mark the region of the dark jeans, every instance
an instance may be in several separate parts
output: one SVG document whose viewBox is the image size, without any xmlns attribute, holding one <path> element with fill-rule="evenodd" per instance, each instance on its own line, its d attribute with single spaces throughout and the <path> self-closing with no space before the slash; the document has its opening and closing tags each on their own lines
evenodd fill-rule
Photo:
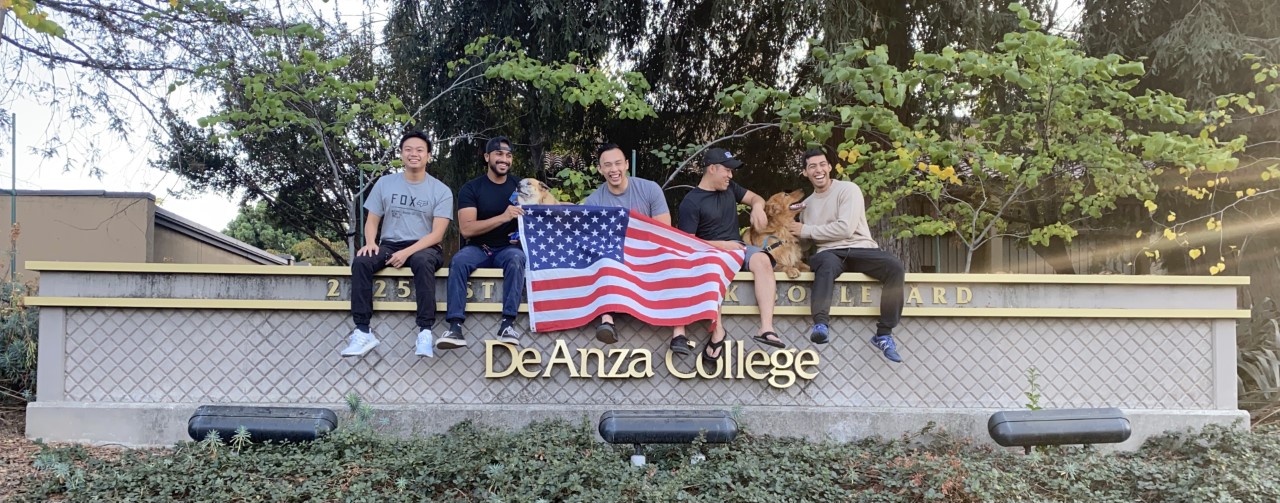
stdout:
<svg viewBox="0 0 1280 503">
<path fill-rule="evenodd" d="M 882 283 L 882 291 L 880 301 L 881 314 L 877 327 L 877 334 L 889 334 L 899 323 L 904 302 L 904 267 L 897 257 L 883 250 L 866 248 L 843 248 L 823 251 L 810 257 L 809 263 L 815 275 L 812 287 L 812 300 L 811 309 L 814 323 L 828 324 L 835 278 L 845 272 L 857 272 L 869 275 Z"/>
<path fill-rule="evenodd" d="M 467 298 L 467 284 L 474 270 L 481 267 L 496 267 L 503 269 L 502 315 L 506 318 L 516 318 L 525 288 L 525 271 L 526 257 L 523 249 L 516 245 L 487 249 L 474 245 L 465 245 L 451 258 L 447 288 L 447 306 L 446 321 L 462 323 L 465 319 L 465 305 Z"/>
<path fill-rule="evenodd" d="M 374 273 L 388 266 L 386 262 L 393 253 L 411 246 L 415 242 L 409 241 L 400 242 L 382 242 L 378 254 L 371 256 L 357 256 L 352 260 L 351 293 L 351 306 L 353 321 L 358 328 L 367 328 L 371 320 L 373 296 L 373 277 Z M 430 328 L 434 325 L 437 311 L 435 290 L 436 284 L 435 273 L 443 264 L 443 255 L 439 245 L 413 253 L 405 263 L 413 273 L 413 283 L 416 302 L 416 323 L 419 328 Z"/>
</svg>

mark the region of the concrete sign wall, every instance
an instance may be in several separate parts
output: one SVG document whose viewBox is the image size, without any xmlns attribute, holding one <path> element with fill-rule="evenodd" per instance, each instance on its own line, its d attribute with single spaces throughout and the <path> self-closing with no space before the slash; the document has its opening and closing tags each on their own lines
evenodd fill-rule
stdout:
<svg viewBox="0 0 1280 503">
<path fill-rule="evenodd" d="M 413 355 L 413 296 L 406 272 L 392 271 L 378 278 L 384 283 L 372 326 L 383 344 L 362 359 L 337 356 L 351 329 L 345 268 L 32 262 L 27 267 L 41 271 L 40 295 L 26 301 L 41 308 L 38 399 L 28 406 L 28 437 L 151 446 L 185 439 L 186 419 L 201 404 L 249 404 L 342 407 L 343 397 L 353 392 L 379 409 L 393 431 L 438 433 L 464 418 L 511 428 L 542 418 L 593 419 L 606 410 L 623 408 L 734 409 L 754 433 L 842 440 L 917 431 L 929 422 L 987 442 L 986 419 L 994 410 L 1023 408 L 1030 367 L 1038 369 L 1042 408 L 1119 406 L 1131 415 L 1136 434 L 1120 448 L 1136 447 L 1144 437 L 1172 428 L 1248 420 L 1246 413 L 1236 410 L 1235 320 L 1249 315 L 1236 307 L 1236 289 L 1246 278 L 908 274 L 907 307 L 896 335 L 905 364 L 888 364 L 866 341 L 874 331 L 879 284 L 859 274 L 844 275 L 837 286 L 830 344 L 818 347 L 807 340 L 809 274 L 794 281 L 779 278 L 776 326 L 789 348 L 779 351 L 751 341 L 759 327 L 749 274 L 739 274 L 724 308 L 730 345 L 726 367 L 704 368 L 695 357 L 668 357 L 669 330 L 621 318 L 618 343 L 606 346 L 594 340 L 594 327 L 526 336 L 523 349 L 485 342 L 498 328 L 502 282 L 498 271 L 479 271 L 473 281 L 466 331 L 471 346 L 422 359 Z M 698 345 L 707 340 L 706 324 L 689 328 Z M 444 270 L 438 294 L 443 301 Z"/>
</svg>

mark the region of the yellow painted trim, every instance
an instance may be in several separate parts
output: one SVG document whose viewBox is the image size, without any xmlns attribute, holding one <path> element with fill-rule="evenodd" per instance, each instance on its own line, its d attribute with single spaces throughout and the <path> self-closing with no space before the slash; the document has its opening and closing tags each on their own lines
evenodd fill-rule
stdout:
<svg viewBox="0 0 1280 503">
<path fill-rule="evenodd" d="M 931 273 L 907 273 L 904 278 L 908 284 L 1070 284 L 1139 285 L 1197 285 L 1216 286 L 1223 285 L 1238 286 L 1251 284 L 1248 276 L 1170 276 L 1088 275 L 1022 274 L 953 274 Z M 836 278 L 836 283 L 879 283 L 874 278 L 860 273 L 846 273 Z M 783 282 L 811 283 L 814 279 L 814 273 L 802 273 L 795 279 L 787 278 L 783 273 L 775 273 L 776 281 Z M 737 272 L 734 281 L 754 281 L 753 272 Z"/>
<path fill-rule="evenodd" d="M 1125 309 L 1103 308 L 941 308 L 905 307 L 903 315 L 907 317 L 990 317 L 1013 318 L 1155 318 L 1182 319 L 1242 319 L 1250 317 L 1250 311 L 1241 309 Z M 348 301 L 206 299 L 95 298 L 91 297 L 42 297 L 32 296 L 25 299 L 27 305 L 41 307 L 96 307 L 119 308 L 197 309 L 296 310 L 320 310 L 343 311 L 351 309 Z M 833 307 L 829 313 L 836 316 L 878 316 L 879 307 Z M 402 301 L 396 302 L 381 301 L 373 303 L 376 311 L 414 311 L 416 306 L 413 302 Z M 775 308 L 775 315 L 792 315 L 807 316 L 811 314 L 807 306 L 780 306 Z M 727 315 L 756 315 L 760 312 L 756 306 L 725 306 L 722 311 Z M 470 312 L 501 312 L 501 303 L 468 303 L 466 310 Z M 446 310 L 445 303 L 437 302 L 437 310 Z M 527 312 L 527 304 L 521 304 L 520 311 Z"/>
<path fill-rule="evenodd" d="M 247 275 L 316 276 L 350 276 L 350 268 L 339 266 L 287 266 L 253 265 L 200 264 L 76 262 L 38 261 L 26 261 L 29 271 L 134 273 Z M 387 268 L 375 274 L 379 276 L 392 276 L 413 277 L 409 269 Z M 471 277 L 488 278 L 502 278 L 502 272 L 498 269 L 477 269 Z M 448 268 L 440 268 L 435 276 L 447 278 Z"/>
<path fill-rule="evenodd" d="M 1007 274 L 960 274 L 912 273 L 906 275 L 907 283 L 1013 284 L 1086 284 L 1125 285 L 1221 285 L 1240 286 L 1249 284 L 1250 278 L 1242 276 L 1170 276 Z M 33 271 L 198 274 L 284 275 L 289 276 L 346 276 L 351 273 L 348 267 L 324 266 L 218 265 L 214 264 L 126 263 L 88 262 L 26 261 L 26 268 Z M 837 278 L 837 282 L 877 282 L 873 278 L 859 273 L 846 273 Z M 479 269 L 471 276 L 482 278 L 502 278 L 501 270 L 496 269 Z M 814 273 L 803 273 L 793 281 L 778 272 L 775 276 L 778 281 L 813 282 Z M 378 272 L 379 276 L 393 276 L 412 277 L 409 269 L 388 269 Z M 738 272 L 734 281 L 754 281 L 754 275 L 749 272 Z M 436 277 L 448 277 L 447 267 L 436 272 Z"/>
<path fill-rule="evenodd" d="M 172 299 L 126 298 L 64 297 L 41 297 L 34 296 L 25 298 L 25 305 L 40 307 L 93 307 L 126 308 L 187 309 L 234 309 L 257 310 L 321 310 L 346 311 L 350 309 L 350 301 L 278 300 L 213 299 Z M 416 311 L 415 302 L 399 302 L 375 301 L 372 306 L 379 311 Z M 467 303 L 466 312 L 501 312 L 502 307 L 501 303 Z M 444 312 L 447 308 L 446 303 L 437 301 L 437 309 Z M 522 303 L 519 308 L 520 312 L 527 312 L 528 308 L 527 304 Z"/>
<path fill-rule="evenodd" d="M 1135 319 L 1156 318 L 1183 319 L 1245 319 L 1250 317 L 1250 311 L 1241 309 L 1125 309 L 1103 308 L 940 308 L 904 307 L 903 317 L 988 317 L 1011 318 L 1127 318 Z M 829 314 L 836 316 L 877 316 L 881 313 L 878 307 L 832 307 Z M 774 315 L 791 315 L 808 316 L 812 314 L 808 306 L 779 306 L 774 309 Z M 725 306 L 722 310 L 723 314 L 742 315 L 759 315 L 757 306 Z"/>
</svg>

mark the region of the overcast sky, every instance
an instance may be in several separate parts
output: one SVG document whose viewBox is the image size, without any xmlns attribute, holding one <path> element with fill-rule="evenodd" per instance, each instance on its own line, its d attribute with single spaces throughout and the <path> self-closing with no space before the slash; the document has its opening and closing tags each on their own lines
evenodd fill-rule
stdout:
<svg viewBox="0 0 1280 503">
<path fill-rule="evenodd" d="M 75 128 L 86 128 L 94 132 L 102 130 L 101 126 L 82 124 L 69 120 L 66 111 L 40 105 L 36 101 L 19 97 L 11 106 L 17 118 L 15 167 L 10 130 L 0 131 L 0 152 L 4 152 L 0 164 L 0 187 L 8 189 L 15 185 L 18 190 L 99 190 L 122 192 L 145 192 L 153 194 L 163 208 L 219 232 L 237 215 L 239 198 L 206 193 L 182 198 L 171 196 L 171 191 L 181 192 L 186 186 L 178 176 L 148 167 L 149 161 L 157 157 L 157 151 L 146 139 L 146 130 L 151 124 L 140 116 L 137 121 L 138 137 L 127 142 L 120 140 L 113 134 L 75 134 Z M 355 25 L 363 12 L 371 12 L 374 20 L 385 18 L 385 2 L 346 0 L 337 4 L 342 11 L 342 18 Z M 31 152 L 33 148 L 41 148 L 50 137 L 74 138 L 76 143 L 61 149 L 50 159 Z M 88 153 L 93 147 L 99 151 L 99 168 L 106 173 L 101 179 L 89 176 Z M 310 0 L 318 12 L 330 12 L 334 4 L 316 0 Z M 47 79 L 67 79 L 75 76 L 47 75 Z"/>
</svg>

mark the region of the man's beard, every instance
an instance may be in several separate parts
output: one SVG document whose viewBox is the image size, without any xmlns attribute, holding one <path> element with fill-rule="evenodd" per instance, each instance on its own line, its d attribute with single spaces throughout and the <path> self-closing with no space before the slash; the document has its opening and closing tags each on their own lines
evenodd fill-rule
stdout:
<svg viewBox="0 0 1280 503">
<path fill-rule="evenodd" d="M 507 175 L 510 171 L 510 165 L 506 168 L 506 172 L 499 172 L 496 164 L 489 164 L 488 167 L 489 172 L 496 177 L 502 177 Z"/>
</svg>

